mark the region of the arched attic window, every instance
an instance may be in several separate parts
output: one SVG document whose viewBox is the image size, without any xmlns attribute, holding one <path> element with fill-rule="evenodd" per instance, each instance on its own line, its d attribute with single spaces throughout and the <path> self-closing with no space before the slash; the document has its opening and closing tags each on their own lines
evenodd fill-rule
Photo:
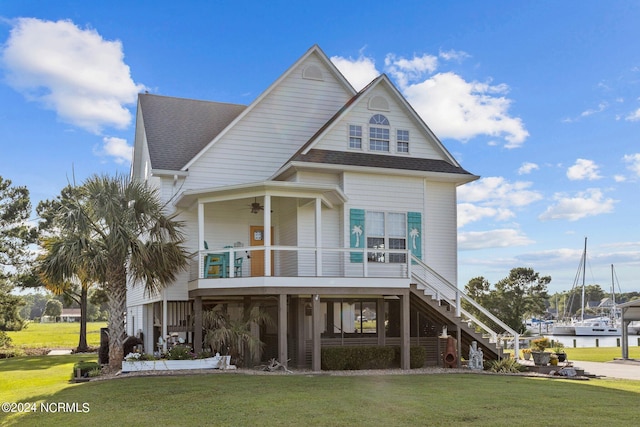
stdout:
<svg viewBox="0 0 640 427">
<path fill-rule="evenodd" d="M 389 152 L 389 146 L 390 124 L 387 118 L 381 114 L 374 114 L 369 121 L 370 126 L 369 129 L 369 147 L 370 151 L 380 151 Z"/>
</svg>

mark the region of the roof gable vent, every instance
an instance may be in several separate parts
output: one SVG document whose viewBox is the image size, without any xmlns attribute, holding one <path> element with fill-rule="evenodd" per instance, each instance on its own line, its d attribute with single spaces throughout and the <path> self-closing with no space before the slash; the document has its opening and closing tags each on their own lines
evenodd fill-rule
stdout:
<svg viewBox="0 0 640 427">
<path fill-rule="evenodd" d="M 371 110 L 389 111 L 390 110 L 389 103 L 385 97 L 378 95 L 371 97 L 368 104 L 368 109 Z"/>
<path fill-rule="evenodd" d="M 320 81 L 324 80 L 322 71 L 320 67 L 316 65 L 310 65 L 303 70 L 303 75 L 302 73 L 303 78 L 308 79 L 316 80 L 320 80 Z"/>
</svg>

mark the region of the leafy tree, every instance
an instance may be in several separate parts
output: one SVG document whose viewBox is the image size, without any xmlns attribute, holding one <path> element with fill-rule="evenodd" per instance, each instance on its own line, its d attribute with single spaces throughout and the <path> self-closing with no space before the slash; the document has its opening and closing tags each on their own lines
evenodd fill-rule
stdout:
<svg viewBox="0 0 640 427">
<path fill-rule="evenodd" d="M 44 313 L 46 303 L 49 298 L 47 295 L 40 293 L 35 293 L 31 294 L 23 295 L 22 299 L 25 305 L 20 312 L 20 316 L 24 319 L 28 319 L 32 320 L 36 318 L 40 318 Z"/>
<path fill-rule="evenodd" d="M 529 316 L 541 316 L 545 311 L 548 298 L 546 288 L 552 277 L 542 276 L 530 268 L 513 268 L 508 277 L 498 282 L 493 290 L 488 281 L 482 277 L 472 278 L 465 287 L 465 293 L 505 323 L 514 330 L 520 333 L 524 332 L 526 328 L 523 321 Z M 469 304 L 464 304 L 464 308 L 479 317 L 481 321 L 492 327 L 498 329 L 494 323 Z"/>
<path fill-rule="evenodd" d="M 471 279 L 465 286 L 464 292 L 471 298 L 485 308 L 491 307 L 494 296 L 491 286 L 488 280 L 481 276 Z M 462 304 L 463 308 L 486 324 L 493 324 L 493 322 L 489 319 L 470 303 L 463 301 Z"/>
<path fill-rule="evenodd" d="M 147 294 L 154 294 L 175 280 L 178 272 L 187 268 L 188 254 L 183 245 L 182 223 L 165 213 L 164 206 L 160 203 L 157 191 L 138 181 L 132 181 L 124 177 L 93 176 L 69 195 L 69 203 L 61 203 L 56 220 L 65 231 L 62 238 L 52 239 L 47 253 L 56 255 L 42 258 L 41 273 L 51 281 L 60 283 L 84 276 L 100 284 L 108 296 L 109 318 L 109 365 L 112 370 L 119 370 L 123 359 L 124 321 L 126 302 L 127 276 L 131 279 L 134 286 L 143 286 Z"/>
<path fill-rule="evenodd" d="M 28 245 L 35 240 L 35 230 L 27 224 L 31 210 L 31 206 L 29 198 L 29 193 L 26 187 L 13 186 L 10 180 L 3 179 L 0 175 L 0 330 L 18 330 L 22 328 L 23 322 L 19 314 L 20 309 L 23 304 L 21 298 L 10 293 L 15 285 L 14 278 L 23 272 L 30 260 Z"/>
<path fill-rule="evenodd" d="M 530 268 L 521 268 L 512 269 L 508 277 L 499 281 L 496 285 L 495 303 L 494 308 L 496 310 L 495 314 L 505 323 L 518 332 L 523 332 L 527 329 L 522 321 L 529 316 L 540 316 L 546 311 L 546 302 L 548 298 L 547 291 L 547 285 L 551 280 L 551 276 L 542 276 Z"/>
<path fill-rule="evenodd" d="M 58 318 L 62 315 L 63 306 L 61 302 L 55 299 L 51 299 L 47 301 L 45 308 L 44 314 L 47 316 L 53 317 L 57 319 Z"/>
</svg>

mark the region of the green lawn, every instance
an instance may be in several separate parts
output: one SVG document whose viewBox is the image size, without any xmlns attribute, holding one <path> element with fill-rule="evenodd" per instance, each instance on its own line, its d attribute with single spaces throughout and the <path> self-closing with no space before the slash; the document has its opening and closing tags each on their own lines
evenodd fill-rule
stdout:
<svg viewBox="0 0 640 427">
<path fill-rule="evenodd" d="M 0 425 L 17 426 L 82 426 L 87 425 L 118 426 L 126 424 L 184 426 L 214 425 L 235 426 L 258 425 L 365 425 L 496 426 L 527 425 L 553 424 L 550 417 L 564 424 L 586 426 L 617 425 L 635 425 L 637 421 L 637 406 L 631 403 L 640 400 L 640 381 L 610 380 L 577 381 L 517 376 L 470 374 L 394 375 L 384 376 L 268 375 L 249 375 L 229 373 L 189 376 L 133 377 L 69 385 L 68 380 L 74 360 L 91 358 L 86 355 L 28 357 L 0 361 L 0 402 L 23 402 L 36 403 L 37 413 L 17 414 L 0 414 Z M 86 412 L 62 413 L 43 413 L 39 402 L 68 404 L 68 408 Z"/>
<path fill-rule="evenodd" d="M 61 322 L 59 323 L 29 323 L 27 327 L 20 331 L 12 331 L 6 332 L 11 339 L 13 347 L 32 348 L 66 348 L 70 349 L 78 346 L 79 337 L 80 323 L 75 323 Z M 106 322 L 87 322 L 87 341 L 89 346 L 98 347 L 100 342 L 100 328 L 108 326 Z"/>
<path fill-rule="evenodd" d="M 591 348 L 566 348 L 564 349 L 567 355 L 569 361 L 573 360 L 597 362 L 605 362 L 613 360 L 616 358 L 621 358 L 621 347 L 599 347 L 597 348 L 593 347 Z M 636 346 L 629 346 L 629 358 L 636 359 L 640 359 L 640 347 Z M 553 351 L 553 349 L 549 349 L 546 351 Z M 513 350 L 507 352 L 513 353 Z"/>
</svg>

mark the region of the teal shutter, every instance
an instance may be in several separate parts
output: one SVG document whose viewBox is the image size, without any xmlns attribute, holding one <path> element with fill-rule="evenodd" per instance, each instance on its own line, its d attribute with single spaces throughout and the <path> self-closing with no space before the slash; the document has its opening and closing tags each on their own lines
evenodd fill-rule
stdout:
<svg viewBox="0 0 640 427">
<path fill-rule="evenodd" d="M 407 234 L 408 244 L 407 246 L 413 255 L 422 260 L 422 221 L 420 212 L 407 212 Z"/>
<path fill-rule="evenodd" d="M 350 209 L 350 226 L 349 230 L 350 236 L 350 248 L 365 248 L 365 211 L 361 209 Z M 363 254 L 359 253 L 351 252 L 350 257 L 352 263 L 363 263 Z"/>
</svg>

